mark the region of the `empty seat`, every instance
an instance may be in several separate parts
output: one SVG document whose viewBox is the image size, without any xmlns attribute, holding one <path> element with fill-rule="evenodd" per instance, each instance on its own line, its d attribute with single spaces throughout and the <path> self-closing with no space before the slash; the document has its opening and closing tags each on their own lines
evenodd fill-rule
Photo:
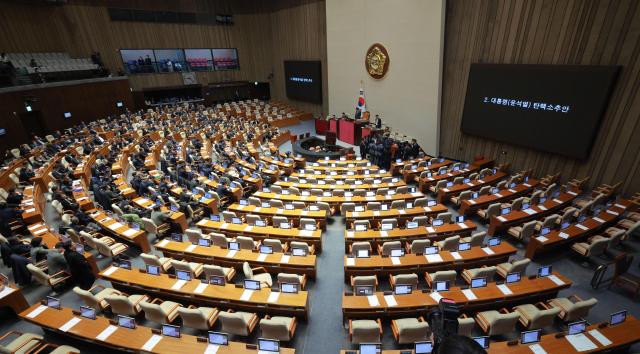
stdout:
<svg viewBox="0 0 640 354">
<path fill-rule="evenodd" d="M 183 326 L 186 327 L 202 330 L 208 330 L 212 328 L 219 315 L 219 310 L 216 308 L 202 307 L 198 307 L 191 305 L 188 307 L 178 307 L 177 311 L 179 315 L 182 319 Z"/>
<path fill-rule="evenodd" d="M 373 286 L 374 292 L 376 289 L 378 284 L 377 277 L 374 275 L 369 275 L 367 276 L 351 276 L 351 286 L 355 289 L 356 286 Z"/>
<path fill-rule="evenodd" d="M 522 226 L 510 227 L 508 230 L 508 234 L 522 241 L 529 240 L 535 231 L 535 227 L 537 223 L 536 221 L 531 221 L 526 223 Z"/>
<path fill-rule="evenodd" d="M 500 203 L 493 203 L 486 209 L 477 211 L 477 214 L 481 217 L 486 221 L 490 220 L 492 216 L 496 216 L 498 215 L 500 211 L 501 205 Z"/>
<path fill-rule="evenodd" d="M 447 237 L 447 238 L 441 241 L 435 242 L 435 245 L 442 251 L 457 251 L 460 240 L 460 236 L 455 236 Z"/>
<path fill-rule="evenodd" d="M 425 248 L 430 246 L 431 244 L 432 243 L 428 240 L 422 239 L 416 239 L 418 240 L 414 240 L 409 244 L 407 243 L 406 249 L 406 253 L 417 254 L 424 254 L 425 250 Z"/>
<path fill-rule="evenodd" d="M 497 274 L 503 278 L 506 278 L 507 274 L 512 273 L 519 273 L 523 276 L 527 275 L 526 274 L 526 270 L 531 261 L 529 258 L 525 258 L 517 260 L 514 259 L 508 262 L 502 263 L 497 265 L 497 271 L 496 269 Z"/>
<path fill-rule="evenodd" d="M 251 313 L 238 311 L 228 310 L 230 311 L 221 311 L 218 318 L 219 318 L 221 325 L 221 332 L 242 336 L 248 336 L 251 334 L 258 323 L 259 318 L 255 313 Z"/>
<path fill-rule="evenodd" d="M 171 263 L 173 267 L 176 271 L 182 271 L 189 272 L 196 278 L 200 276 L 203 271 L 203 264 L 194 262 L 181 261 L 173 259 L 172 258 Z"/>
<path fill-rule="evenodd" d="M 46 273 L 42 270 L 29 262 L 26 267 L 36 281 L 42 285 L 51 287 L 55 291 L 64 285 L 71 275 L 65 272 L 66 271 L 61 271 L 55 274 L 50 275 Z"/>
<path fill-rule="evenodd" d="M 351 342 L 355 344 L 366 343 L 375 343 L 380 342 L 382 334 L 382 328 L 381 324 L 380 319 L 375 320 L 349 320 L 349 334 Z"/>
<path fill-rule="evenodd" d="M 472 279 L 477 278 L 486 278 L 488 283 L 492 280 L 496 272 L 497 267 L 493 266 L 482 266 L 484 267 L 463 270 L 462 277 L 466 282 L 470 284 Z"/>
<path fill-rule="evenodd" d="M 600 235 L 596 235 L 590 238 L 589 238 L 588 242 L 578 242 L 571 245 L 571 249 L 580 256 L 586 258 L 603 255 L 605 252 L 609 243 L 609 239 Z"/>
<path fill-rule="evenodd" d="M 223 277 L 227 283 L 232 280 L 236 273 L 235 269 L 231 267 L 224 267 L 216 265 L 205 264 L 203 267 L 203 270 L 207 279 L 212 278 L 210 277 L 216 276 Z"/>
<path fill-rule="evenodd" d="M 448 270 L 444 271 L 438 271 L 431 273 L 425 272 L 425 279 L 429 287 L 432 287 L 435 282 L 444 281 L 448 281 L 452 284 L 454 284 L 456 280 L 457 276 L 457 272 L 454 270 Z"/>
<path fill-rule="evenodd" d="M 4 340 L 12 336 L 17 336 L 12 341 L 5 345 L 0 345 L 0 353 L 15 354 L 13 353 L 20 354 L 31 353 L 40 345 L 43 338 L 41 335 L 34 334 L 30 333 L 26 333 L 15 331 L 11 331 L 6 333 L 0 337 L 0 340 Z"/>
<path fill-rule="evenodd" d="M 514 311 L 520 315 L 519 322 L 527 329 L 531 330 L 544 328 L 553 325 L 554 319 L 560 312 L 560 308 L 551 307 L 541 302 L 537 304 L 525 304 L 514 307 Z"/>
<path fill-rule="evenodd" d="M 145 315 L 146 320 L 157 323 L 161 324 L 166 323 L 171 323 L 177 318 L 179 314 L 177 309 L 182 306 L 178 303 L 170 301 L 163 301 L 157 298 L 150 302 L 144 301 L 140 301 L 140 306 Z"/>
<path fill-rule="evenodd" d="M 390 322 L 394 337 L 399 344 L 406 344 L 429 340 L 427 339 L 429 326 L 422 316 L 418 318 L 405 318 L 395 319 Z"/>
<path fill-rule="evenodd" d="M 479 231 L 481 232 L 476 232 L 471 235 L 472 236 L 466 237 L 461 239 L 461 242 L 467 242 L 471 244 L 471 247 L 477 247 L 482 246 L 486 235 L 486 231 Z"/>
<path fill-rule="evenodd" d="M 129 316 L 135 316 L 141 311 L 140 302 L 149 300 L 147 295 L 141 295 L 133 294 L 135 295 L 117 294 L 111 294 L 104 297 L 104 300 L 110 305 L 111 311 L 115 314 Z"/>
<path fill-rule="evenodd" d="M 243 272 L 246 279 L 249 279 L 259 281 L 262 287 L 266 287 L 268 288 L 272 287 L 273 283 L 271 275 L 268 273 L 264 267 L 251 268 L 248 262 L 243 262 Z"/>
<path fill-rule="evenodd" d="M 94 308 L 98 313 L 110 306 L 104 299 L 108 295 L 119 295 L 122 293 L 116 289 L 110 288 L 106 288 L 101 285 L 95 285 L 92 289 L 88 290 L 84 290 L 78 287 L 77 286 L 73 288 L 73 292 L 77 294 L 83 301 L 85 305 Z M 97 288 L 100 291 L 96 291 Z"/>
<path fill-rule="evenodd" d="M 390 285 L 393 287 L 397 285 L 412 285 L 413 289 L 417 289 L 418 285 L 418 275 L 414 273 L 413 273 L 408 274 L 390 275 L 389 276 Z"/>
<path fill-rule="evenodd" d="M 387 241 L 382 244 L 382 246 L 378 245 L 378 251 L 380 255 L 384 256 L 388 256 L 390 255 L 392 250 L 397 249 L 402 249 L 402 245 L 401 241 Z"/>
<path fill-rule="evenodd" d="M 582 300 L 578 295 L 572 295 L 566 298 L 556 298 L 549 301 L 548 304 L 561 310 L 557 316 L 566 322 L 574 321 L 582 318 L 586 318 L 591 308 L 597 304 L 597 299 L 593 298 L 586 300 Z"/>
<path fill-rule="evenodd" d="M 264 319 L 260 320 L 260 327 L 263 338 L 267 338 L 276 339 L 282 341 L 291 341 L 295 333 L 297 322 L 296 317 L 272 316 L 274 317 L 266 316 Z"/>
<path fill-rule="evenodd" d="M 509 312 L 505 309 L 501 309 L 500 311 L 493 310 L 481 312 L 476 315 L 476 321 L 486 335 L 491 336 L 507 334 L 516 330 L 516 324 L 520 317 L 519 312 Z"/>
</svg>

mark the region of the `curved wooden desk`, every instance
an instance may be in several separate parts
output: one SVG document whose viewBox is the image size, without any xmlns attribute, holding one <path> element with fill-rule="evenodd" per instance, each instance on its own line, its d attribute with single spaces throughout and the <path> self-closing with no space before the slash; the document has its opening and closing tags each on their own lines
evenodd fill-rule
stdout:
<svg viewBox="0 0 640 354">
<path fill-rule="evenodd" d="M 251 205 L 242 205 L 235 203 L 227 208 L 226 210 L 242 214 L 251 214 L 260 216 L 270 220 L 275 216 L 283 216 L 290 220 L 294 221 L 294 226 L 299 226 L 299 219 L 304 218 L 310 218 L 315 220 L 320 223 L 321 228 L 325 228 L 326 224 L 327 214 L 326 210 L 321 210 L 315 211 L 299 209 L 283 209 L 268 207 L 258 207 Z"/>
<path fill-rule="evenodd" d="M 540 181 L 536 179 L 529 179 L 528 182 L 518 184 L 512 188 L 508 188 L 499 190 L 498 193 L 479 196 L 478 198 L 474 199 L 463 200 L 460 206 L 459 213 L 462 215 L 467 215 L 475 213 L 480 209 L 484 209 L 495 203 L 500 203 L 514 199 L 520 196 L 526 195 L 532 192 L 538 185 Z"/>
<path fill-rule="evenodd" d="M 274 184 L 284 188 L 293 187 L 300 189 L 313 189 L 334 190 L 339 189 L 344 190 L 348 190 L 363 189 L 367 190 L 383 188 L 395 188 L 403 186 L 406 186 L 406 183 L 400 179 L 398 182 L 384 183 L 382 181 L 378 181 L 378 183 L 368 184 L 361 183 L 349 184 L 345 184 L 344 181 L 339 180 L 334 183 L 326 183 L 322 184 L 318 183 L 314 184 L 297 182 L 289 182 L 279 181 Z"/>
<path fill-rule="evenodd" d="M 443 188 L 437 191 L 437 199 L 438 203 L 443 203 L 447 201 L 452 197 L 457 196 L 464 191 L 471 191 L 478 190 L 484 186 L 491 185 L 497 183 L 508 176 L 505 172 L 499 171 L 495 174 L 491 174 L 481 179 L 471 181 L 463 184 L 455 185 L 449 188 Z"/>
<path fill-rule="evenodd" d="M 425 195 L 419 192 L 402 194 L 395 193 L 397 194 L 382 196 L 383 195 L 367 196 L 363 197 L 359 196 L 346 197 L 342 196 L 315 196 L 311 195 L 307 196 L 288 194 L 277 194 L 270 192 L 266 192 L 259 191 L 253 194 L 253 196 L 258 198 L 267 200 L 274 199 L 291 202 L 295 201 L 306 202 L 325 202 L 333 205 L 337 205 L 348 202 L 356 203 L 379 202 L 388 202 L 390 203 L 396 200 L 413 200 L 419 198 L 425 197 Z"/>
</svg>

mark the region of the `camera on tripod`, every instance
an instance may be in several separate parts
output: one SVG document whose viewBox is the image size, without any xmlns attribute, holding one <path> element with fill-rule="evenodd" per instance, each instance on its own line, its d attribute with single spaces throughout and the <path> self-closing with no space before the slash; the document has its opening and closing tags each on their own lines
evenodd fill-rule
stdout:
<svg viewBox="0 0 640 354">
<path fill-rule="evenodd" d="M 460 307 L 456 305 L 453 300 L 445 298 L 441 298 L 438 307 L 430 311 L 428 318 L 433 334 L 434 341 L 436 344 L 441 342 L 446 336 L 457 334 L 458 328 L 458 317 L 460 313 Z"/>
</svg>

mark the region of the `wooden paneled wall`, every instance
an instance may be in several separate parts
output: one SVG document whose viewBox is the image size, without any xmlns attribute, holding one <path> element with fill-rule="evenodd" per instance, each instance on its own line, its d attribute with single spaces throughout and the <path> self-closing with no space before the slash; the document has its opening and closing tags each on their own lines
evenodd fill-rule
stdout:
<svg viewBox="0 0 640 354">
<path fill-rule="evenodd" d="M 445 156 L 467 160 L 476 155 L 495 157 L 498 161 L 511 163 L 513 170 L 533 169 L 536 175 L 561 172 L 564 179 L 592 175 L 591 184 L 623 182 L 622 190 L 628 194 L 640 191 L 640 36 L 640 1 L 630 0 L 448 0 L 447 5 L 441 115 L 440 153 Z M 475 62 L 491 63 L 532 64 L 619 65 L 622 69 L 589 159 L 582 161 L 463 134 L 460 129 L 470 63 Z"/>
</svg>

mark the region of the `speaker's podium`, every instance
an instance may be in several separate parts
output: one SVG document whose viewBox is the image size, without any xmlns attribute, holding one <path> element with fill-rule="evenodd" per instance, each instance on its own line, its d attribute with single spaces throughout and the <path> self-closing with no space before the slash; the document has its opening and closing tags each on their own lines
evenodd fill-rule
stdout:
<svg viewBox="0 0 640 354">
<path fill-rule="evenodd" d="M 361 141 L 362 137 L 362 129 L 369 123 L 368 119 L 361 119 L 357 120 L 345 119 L 343 118 L 339 120 L 338 138 L 342 141 L 354 145 L 359 145 Z"/>
</svg>

